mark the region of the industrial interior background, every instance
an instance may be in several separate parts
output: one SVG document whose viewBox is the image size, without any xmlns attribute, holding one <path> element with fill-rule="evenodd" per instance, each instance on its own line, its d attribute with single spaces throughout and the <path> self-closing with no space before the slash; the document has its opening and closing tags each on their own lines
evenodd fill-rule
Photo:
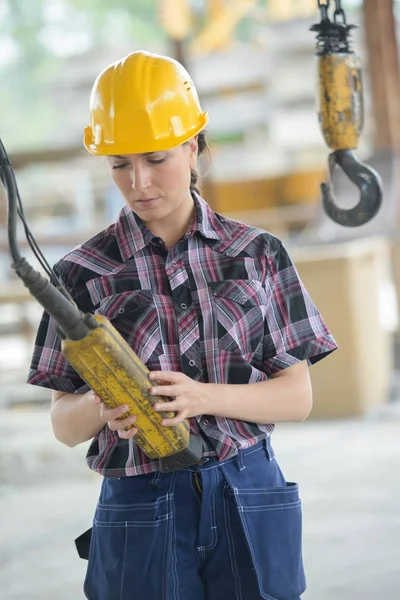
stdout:
<svg viewBox="0 0 400 600">
<path fill-rule="evenodd" d="M 12 159 L 28 222 L 50 264 L 113 220 L 123 202 L 110 184 L 105 163 L 88 155 L 82 145 L 82 130 L 87 123 L 90 90 L 96 74 L 111 62 L 138 48 L 175 56 L 187 65 L 211 122 L 207 131 L 212 151 L 201 164 L 203 196 L 216 211 L 271 231 L 285 242 L 306 285 L 339 344 L 341 350 L 313 368 L 314 408 L 307 423 L 280 425 L 274 435 L 276 449 L 287 478 L 300 482 L 304 507 L 304 548 L 308 585 L 304 600 L 399 600 L 400 513 L 397 500 L 400 489 L 400 363 L 398 317 L 400 286 L 400 187 L 398 182 L 400 141 L 399 1 L 389 0 L 342 0 L 349 22 L 360 25 L 353 33 L 354 49 L 363 58 L 365 123 L 357 154 L 381 173 L 384 185 L 383 207 L 374 221 L 356 229 L 337 226 L 322 211 L 319 184 L 327 179 L 328 150 L 319 127 L 316 102 L 317 82 L 314 35 L 309 28 L 320 19 L 317 0 L 94 0 L 0 0 L 0 135 Z M 101 479 L 85 468 L 85 447 L 65 448 L 52 437 L 49 419 L 49 391 L 25 385 L 35 332 L 41 312 L 10 268 L 6 231 L 6 202 L 0 193 L 0 586 L 2 600 L 80 600 L 85 564 L 76 557 L 72 540 L 89 526 Z M 334 180 L 340 204 L 351 207 L 358 201 L 358 191 L 339 175 Z M 20 244 L 34 265 L 21 229 Z"/>
</svg>

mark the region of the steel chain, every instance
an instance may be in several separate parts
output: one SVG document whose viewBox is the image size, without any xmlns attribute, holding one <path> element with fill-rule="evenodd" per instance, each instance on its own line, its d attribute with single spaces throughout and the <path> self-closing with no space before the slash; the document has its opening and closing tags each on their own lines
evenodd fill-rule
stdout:
<svg viewBox="0 0 400 600">
<path fill-rule="evenodd" d="M 329 17 L 328 13 L 330 6 L 330 0 L 317 0 L 319 9 L 320 9 L 322 22 L 323 21 L 329 21 Z"/>
<path fill-rule="evenodd" d="M 335 23 L 338 23 L 341 18 L 342 23 L 346 25 L 346 16 L 343 8 L 342 7 L 342 0 L 334 0 L 335 4 L 334 19 Z M 329 20 L 329 12 L 331 0 L 317 0 L 318 8 L 320 9 L 322 22 Z"/>
</svg>

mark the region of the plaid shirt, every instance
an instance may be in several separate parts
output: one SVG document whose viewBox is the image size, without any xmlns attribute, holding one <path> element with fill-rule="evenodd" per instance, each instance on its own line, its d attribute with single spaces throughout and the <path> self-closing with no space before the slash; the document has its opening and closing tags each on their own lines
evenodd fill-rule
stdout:
<svg viewBox="0 0 400 600">
<path fill-rule="evenodd" d="M 116 223 L 73 250 L 55 265 L 55 270 L 82 311 L 104 314 L 122 335 L 150 370 L 180 371 L 200 382 L 239 384 L 261 382 L 280 370 L 307 359 L 310 366 L 337 348 L 320 314 L 303 286 L 287 252 L 279 240 L 265 231 L 233 221 L 213 212 L 203 199 L 194 193 L 195 217 L 186 235 L 168 252 L 165 246 L 127 206 L 123 208 Z M 62 356 L 54 321 L 44 312 L 37 335 L 28 382 L 64 392 L 85 392 L 89 388 Z M 191 431 L 203 439 L 203 456 L 215 456 L 221 461 L 234 456 L 240 448 L 249 447 L 272 433 L 274 424 L 262 425 L 209 415 L 190 418 Z M 158 462 L 148 458 L 133 440 L 122 440 L 106 426 L 93 439 L 87 454 L 89 467 L 105 476 L 116 477 L 146 473 L 157 470 Z"/>
</svg>

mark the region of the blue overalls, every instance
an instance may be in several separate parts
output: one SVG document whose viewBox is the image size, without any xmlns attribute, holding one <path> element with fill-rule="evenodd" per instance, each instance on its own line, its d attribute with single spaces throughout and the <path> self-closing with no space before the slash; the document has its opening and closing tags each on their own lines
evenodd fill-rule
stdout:
<svg viewBox="0 0 400 600">
<path fill-rule="evenodd" d="M 221 463 L 211 458 L 198 466 L 168 474 L 154 473 L 138 476 L 103 480 L 99 502 L 95 514 L 88 566 L 84 587 L 86 598 L 94 600 L 298 600 L 305 589 L 301 543 L 301 506 L 297 484 L 286 482 L 276 461 L 269 438 Z"/>
</svg>

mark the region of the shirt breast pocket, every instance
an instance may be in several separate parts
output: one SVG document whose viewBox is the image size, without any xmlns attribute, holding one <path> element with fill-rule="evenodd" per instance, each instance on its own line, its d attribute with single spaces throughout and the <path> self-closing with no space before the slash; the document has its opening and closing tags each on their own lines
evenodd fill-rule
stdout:
<svg viewBox="0 0 400 600">
<path fill-rule="evenodd" d="M 154 360 L 163 353 L 157 308 L 155 304 L 153 294 L 151 290 L 139 290 L 135 291 L 127 291 L 103 298 L 95 311 L 95 314 L 100 314 L 105 316 L 109 320 L 143 362 L 146 364 Z"/>
<path fill-rule="evenodd" d="M 212 293 L 214 327 L 217 334 L 219 347 L 227 351 L 245 354 L 253 353 L 262 347 L 264 332 L 264 321 L 266 313 L 267 296 L 261 282 L 254 280 L 226 280 L 222 282 L 213 282 L 209 283 Z"/>
</svg>

